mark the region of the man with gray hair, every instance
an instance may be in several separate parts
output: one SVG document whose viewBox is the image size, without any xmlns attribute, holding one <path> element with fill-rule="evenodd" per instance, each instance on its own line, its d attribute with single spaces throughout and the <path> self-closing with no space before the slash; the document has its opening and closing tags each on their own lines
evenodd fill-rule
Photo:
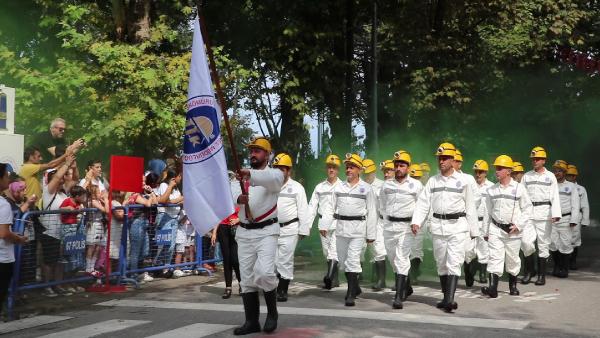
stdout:
<svg viewBox="0 0 600 338">
<path fill-rule="evenodd" d="M 35 147 L 40 150 L 42 157 L 47 160 L 50 160 L 56 157 L 56 148 L 67 148 L 67 142 L 64 136 L 66 129 L 66 121 L 61 118 L 56 118 L 51 122 L 49 130 L 44 131 L 34 135 L 30 145 Z"/>
</svg>

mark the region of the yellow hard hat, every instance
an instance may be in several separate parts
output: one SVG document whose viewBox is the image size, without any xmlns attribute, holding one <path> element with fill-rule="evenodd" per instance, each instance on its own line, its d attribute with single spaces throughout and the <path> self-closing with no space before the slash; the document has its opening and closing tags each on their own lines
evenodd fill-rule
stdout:
<svg viewBox="0 0 600 338">
<path fill-rule="evenodd" d="M 567 175 L 578 175 L 578 170 L 576 166 L 571 164 L 569 164 L 567 168 Z"/>
<path fill-rule="evenodd" d="M 423 176 L 423 174 L 422 167 L 418 164 L 411 164 L 409 168 L 409 175 L 414 178 L 419 178 Z"/>
<path fill-rule="evenodd" d="M 463 157 L 461 151 L 457 149 L 455 151 L 454 159 L 455 161 L 459 161 L 461 162 L 463 161 Z"/>
<path fill-rule="evenodd" d="M 358 155 L 356 154 L 352 154 L 348 153 L 346 154 L 346 158 L 344 161 L 345 164 L 350 163 L 354 165 L 359 167 L 361 170 L 364 167 L 362 158 Z M 373 165 L 374 167 L 374 162 Z"/>
<path fill-rule="evenodd" d="M 398 150 L 398 151 L 394 153 L 394 162 L 397 161 L 401 161 L 406 163 L 410 165 L 411 163 L 411 157 L 409 153 L 407 151 L 403 150 Z"/>
<path fill-rule="evenodd" d="M 440 144 L 435 154 L 437 156 L 449 156 L 454 157 L 456 152 L 456 149 L 453 144 L 447 142 L 443 142 L 445 143 Z"/>
<path fill-rule="evenodd" d="M 273 166 L 283 166 L 291 168 L 292 166 L 292 161 L 293 163 L 291 156 L 285 153 L 281 153 L 276 156 L 275 157 L 273 161 Z"/>
<path fill-rule="evenodd" d="M 489 171 L 489 167 L 488 163 L 484 160 L 481 159 L 474 162 L 473 168 L 474 170 Z"/>
<path fill-rule="evenodd" d="M 547 158 L 547 154 L 545 149 L 544 148 L 540 146 L 537 146 L 533 148 L 530 155 L 530 158 Z"/>
<path fill-rule="evenodd" d="M 494 162 L 494 166 L 498 166 L 512 169 L 513 167 L 513 161 L 511 157 L 507 155 L 501 155 L 497 157 Z"/>
<path fill-rule="evenodd" d="M 513 164 L 513 172 L 518 172 L 516 173 L 523 172 L 524 172 L 524 168 L 522 164 L 522 163 L 514 161 Z"/>
<path fill-rule="evenodd" d="M 568 163 L 566 161 L 562 160 L 556 160 L 553 165 L 553 168 L 558 168 L 563 170 L 566 171 L 568 170 Z"/>
<path fill-rule="evenodd" d="M 429 165 L 429 164 L 424 162 L 420 164 L 421 170 L 425 172 L 430 172 L 431 170 L 430 166 Z"/>
<path fill-rule="evenodd" d="M 394 162 L 391 160 L 386 160 L 380 163 L 380 168 L 382 171 L 389 170 L 394 170 Z"/>
<path fill-rule="evenodd" d="M 326 165 L 329 165 L 340 166 L 341 162 L 340 158 L 336 155 L 334 154 L 328 155 L 325 161 Z"/>
<path fill-rule="evenodd" d="M 372 173 L 376 171 L 376 166 L 374 161 L 370 159 L 364 159 L 362 162 L 364 169 L 364 173 L 367 174 Z"/>
<path fill-rule="evenodd" d="M 271 144 L 269 140 L 266 137 L 262 136 L 254 136 L 256 137 L 252 137 L 250 141 L 252 141 L 246 146 L 249 148 L 258 148 L 266 151 L 270 153 L 272 150 Z"/>
</svg>

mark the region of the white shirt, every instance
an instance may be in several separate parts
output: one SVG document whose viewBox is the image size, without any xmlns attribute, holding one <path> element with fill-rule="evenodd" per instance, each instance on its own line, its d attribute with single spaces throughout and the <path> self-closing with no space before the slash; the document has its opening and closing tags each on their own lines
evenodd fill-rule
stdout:
<svg viewBox="0 0 600 338">
<path fill-rule="evenodd" d="M 335 223 L 336 234 L 339 236 L 353 238 L 365 238 L 368 240 L 375 240 L 376 236 L 378 215 L 376 206 L 377 202 L 374 192 L 371 186 L 361 179 L 352 187 L 348 182 L 344 181 L 335 186 L 332 196 L 333 213 L 342 216 L 363 216 L 366 220 L 345 220 L 333 219 L 333 214 L 323 215 L 323 222 L 326 224 Z"/>
<path fill-rule="evenodd" d="M 310 232 L 310 228 L 312 223 L 308 216 L 309 216 L 307 199 L 304 187 L 298 182 L 290 178 L 282 187 L 277 204 L 278 223 L 282 224 L 292 220 L 298 217 L 298 221 L 297 221 L 285 226 L 281 226 L 280 231 L 280 236 L 304 235 L 308 236 Z"/>
<path fill-rule="evenodd" d="M 575 183 L 577 187 L 580 199 L 581 222 L 581 224 L 586 226 L 590 224 L 589 213 L 590 211 L 588 198 L 586 189 L 582 186 L 577 183 Z"/>
<path fill-rule="evenodd" d="M 318 228 L 320 230 L 334 230 L 334 222 L 327 224 L 323 222 L 323 215 L 333 215 L 332 194 L 336 185 L 340 184 L 341 180 L 337 178 L 333 184 L 326 180 L 318 184 L 313 191 L 308 207 L 309 214 L 307 219 L 312 223 L 317 214 L 319 215 Z"/>
<path fill-rule="evenodd" d="M 159 213 L 166 213 L 172 218 L 177 218 L 182 207 L 159 207 L 158 210 Z M 163 181 L 154 191 L 158 197 L 162 196 L 168 189 L 168 184 Z M 171 192 L 169 196 L 169 201 L 173 200 L 182 196 L 180 191 L 175 186 Z M 166 202 L 169 203 L 171 202 Z"/>
<path fill-rule="evenodd" d="M 526 188 L 527 188 L 528 194 L 532 202 L 550 202 L 552 206 L 546 205 L 533 206 L 532 220 L 549 220 L 550 218 L 561 217 L 560 199 L 559 197 L 557 181 L 555 175 L 551 172 L 544 168 L 543 173 L 537 173 L 534 169 L 524 174 L 522 181 Z"/>
<path fill-rule="evenodd" d="M 14 245 L 13 243 L 3 239 L 0 239 L 0 263 L 11 263 L 15 261 L 14 252 Z M 0 196 L 0 224 L 5 224 L 9 225 L 9 230 L 10 232 L 13 222 L 13 212 L 10 205 L 6 199 Z"/>
<path fill-rule="evenodd" d="M 422 182 L 408 176 L 401 184 L 395 179 L 386 180 L 379 194 L 379 210 L 382 217 L 383 215 L 383 226 L 384 230 L 397 232 L 405 230 L 410 226 L 410 220 L 405 222 L 395 222 L 388 220 L 388 216 L 399 218 L 412 218 L 417 199 L 423 188 Z"/>
<path fill-rule="evenodd" d="M 580 201 L 579 192 L 576 185 L 573 183 L 565 180 L 564 182 L 558 184 L 559 193 L 562 216 L 558 223 L 563 224 L 567 224 L 571 223 L 575 224 L 579 224 L 581 219 L 580 212 Z M 564 215 L 569 213 L 571 215 Z"/>
<path fill-rule="evenodd" d="M 475 202 L 475 192 L 470 180 L 466 179 L 467 176 L 453 170 L 452 174 L 447 177 L 445 177 L 440 174 L 430 177 L 418 199 L 413 216 L 412 223 L 417 225 L 422 226 L 430 212 L 437 214 L 446 214 L 465 213 L 467 217 L 462 217 L 452 220 L 444 220 L 432 216 L 430 219 L 430 227 L 432 234 L 439 235 L 447 235 L 470 231 L 471 237 L 477 237 L 479 234 L 479 227 L 477 221 L 477 212 Z"/>
<path fill-rule="evenodd" d="M 494 184 L 486 178 L 482 185 L 477 185 L 477 187 L 478 191 L 481 197 L 482 203 L 480 203 L 478 208 L 477 209 L 477 214 L 480 222 L 484 222 L 484 224 L 487 224 L 486 218 L 488 216 L 486 204 L 487 192 L 488 188 L 492 187 Z"/>
<path fill-rule="evenodd" d="M 254 219 L 266 215 L 260 222 L 268 220 L 277 217 L 277 212 L 276 208 L 280 191 L 283 184 L 284 178 L 282 170 L 267 167 L 263 169 L 250 169 L 249 204 L 250 210 Z M 249 230 L 239 227 L 236 232 L 236 238 L 253 239 L 271 235 L 279 235 L 280 231 L 280 226 L 278 222 L 260 229 L 255 229 Z M 242 223 L 250 223 L 246 216 L 245 206 L 241 204 L 238 216 Z M 240 194 L 233 199 L 236 201 Z M 273 212 L 268 213 L 274 206 Z"/>
<path fill-rule="evenodd" d="M 62 226 L 61 219 L 59 214 L 45 214 L 40 216 L 40 221 L 45 228 L 47 229 L 44 233 L 49 236 L 59 239 L 61 238 L 61 230 Z M 55 195 L 48 192 L 48 185 L 44 185 L 43 190 L 42 198 L 42 202 L 43 210 L 56 210 L 60 209 L 60 206 L 65 199 L 68 198 L 64 192 L 60 191 L 56 193 L 56 197 L 54 198 Z"/>
<path fill-rule="evenodd" d="M 532 214 L 533 206 L 527 192 L 526 188 L 511 178 L 509 184 L 504 186 L 499 183 L 495 184 L 487 190 L 487 194 L 485 202 L 489 217 L 485 226 L 485 234 L 501 237 L 522 237 L 522 231 L 530 220 Z M 493 220 L 501 224 L 513 224 L 519 229 L 518 233 L 509 235 L 493 223 Z"/>
</svg>

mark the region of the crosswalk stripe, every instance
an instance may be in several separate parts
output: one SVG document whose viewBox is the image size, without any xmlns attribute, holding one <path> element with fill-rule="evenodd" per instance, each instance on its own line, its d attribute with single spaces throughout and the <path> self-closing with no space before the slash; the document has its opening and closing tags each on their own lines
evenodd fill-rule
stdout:
<svg viewBox="0 0 600 338">
<path fill-rule="evenodd" d="M 138 320 L 122 320 L 116 319 L 96 323 L 49 334 L 37 338 L 48 338 L 71 337 L 84 338 L 93 337 L 102 334 L 123 330 L 132 327 L 144 324 L 151 323 L 150 321 Z"/>
<path fill-rule="evenodd" d="M 0 335 L 17 331 L 35 327 L 53 323 L 66 320 L 72 319 L 74 317 L 60 316 L 56 316 L 42 315 L 39 316 L 12 321 L 4 323 L 0 323 Z"/>
<path fill-rule="evenodd" d="M 338 309 L 282 307 L 278 307 L 279 314 L 292 315 L 333 317 L 391 321 L 461 326 L 521 330 L 525 328 L 529 325 L 529 321 L 507 320 L 452 316 L 441 316 L 421 314 L 415 314 L 395 312 L 384 312 Z M 113 300 L 97 304 L 95 305 L 106 306 L 135 307 L 148 308 L 178 309 L 212 311 L 243 312 L 243 307 L 240 305 L 236 305 L 209 303 L 197 303 L 143 300 L 123 299 L 125 300 Z M 266 314 L 266 307 L 262 306 L 261 311 Z"/>
<path fill-rule="evenodd" d="M 205 323 L 198 323 L 186 326 L 176 329 L 164 332 L 151 336 L 146 338 L 199 338 L 218 333 L 226 330 L 233 329 L 234 325 L 213 324 Z"/>
</svg>

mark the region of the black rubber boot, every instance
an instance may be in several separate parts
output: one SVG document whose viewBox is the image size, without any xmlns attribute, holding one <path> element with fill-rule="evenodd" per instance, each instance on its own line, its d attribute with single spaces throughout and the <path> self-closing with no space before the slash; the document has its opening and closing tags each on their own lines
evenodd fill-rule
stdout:
<svg viewBox="0 0 600 338">
<path fill-rule="evenodd" d="M 334 275 L 337 275 L 338 263 L 337 261 L 333 260 L 329 260 L 328 263 L 328 267 L 327 274 L 324 279 L 324 283 L 325 287 L 323 288 L 330 290 L 332 289 L 334 282 Z"/>
<path fill-rule="evenodd" d="M 455 275 L 449 275 L 448 278 L 446 294 L 446 303 L 444 309 L 446 312 L 450 313 L 458 308 L 457 304 L 454 300 L 455 292 L 457 287 L 459 276 Z"/>
<path fill-rule="evenodd" d="M 532 278 L 536 275 L 535 270 L 535 258 L 534 254 L 531 255 L 524 258 L 524 275 L 522 279 L 519 281 L 523 284 L 528 284 L 530 283 Z"/>
<path fill-rule="evenodd" d="M 514 275 L 509 274 L 509 294 L 512 296 L 518 296 L 520 293 L 518 289 L 517 288 L 517 276 L 512 276 Z"/>
<path fill-rule="evenodd" d="M 550 251 L 551 256 L 554 264 L 553 267 L 552 275 L 557 277 L 560 269 L 560 253 L 557 251 Z"/>
<path fill-rule="evenodd" d="M 346 276 L 348 283 L 348 288 L 345 301 L 345 306 L 355 306 L 355 299 L 357 295 L 356 292 L 360 287 L 358 285 L 358 274 L 356 273 L 350 272 L 346 272 Z"/>
<path fill-rule="evenodd" d="M 411 265 L 411 266 L 408 277 L 416 284 L 418 284 L 418 278 L 420 277 L 421 273 L 420 267 L 421 263 L 421 259 L 419 258 L 414 258 L 410 261 Z"/>
<path fill-rule="evenodd" d="M 481 290 L 482 294 L 489 296 L 491 298 L 497 298 L 498 294 L 497 290 L 499 281 L 499 276 L 495 274 L 490 273 L 489 276 L 489 286 L 485 287 L 482 287 Z"/>
<path fill-rule="evenodd" d="M 273 332 L 277 328 L 278 314 L 277 308 L 276 289 L 268 292 L 264 292 L 264 297 L 267 308 L 267 316 L 263 328 L 263 332 L 269 333 Z M 289 285 L 289 280 L 287 280 L 287 281 Z M 287 289 L 286 292 L 287 294 Z"/>
<path fill-rule="evenodd" d="M 446 305 L 446 295 L 448 276 L 446 275 L 441 275 L 443 276 L 439 276 L 441 287 L 442 295 L 443 293 L 444 297 L 442 301 L 437 303 L 437 308 L 444 308 Z"/>
<path fill-rule="evenodd" d="M 544 258 L 538 257 L 538 266 L 537 281 L 536 279 L 535 285 L 540 286 L 545 285 L 545 278 L 546 272 L 547 258 Z"/>
<path fill-rule="evenodd" d="M 569 254 L 565 254 L 558 252 L 558 272 L 555 277 L 563 278 L 567 278 L 569 269 L 568 268 L 569 258 Z"/>
<path fill-rule="evenodd" d="M 245 316 L 246 320 L 244 324 L 239 327 L 234 329 L 234 335 L 244 335 L 262 331 L 259 321 L 260 310 L 259 297 L 258 292 L 241 293 L 243 303 Z"/>
<path fill-rule="evenodd" d="M 479 273 L 479 282 L 482 283 L 488 283 L 487 274 L 487 264 L 480 264 Z"/>
<path fill-rule="evenodd" d="M 326 273 L 324 277 L 323 278 L 323 284 L 320 284 L 319 286 L 324 289 L 326 289 L 326 285 L 325 280 L 327 278 L 329 270 L 330 265 L 332 260 L 330 260 L 328 259 L 326 263 Z"/>
<path fill-rule="evenodd" d="M 404 301 L 403 296 L 405 292 L 405 288 L 407 279 L 407 276 L 398 274 L 396 274 L 396 278 L 395 283 L 396 287 L 396 291 L 394 299 L 392 306 L 395 309 L 402 309 L 403 307 L 402 301 Z"/>
<path fill-rule="evenodd" d="M 335 261 L 336 265 L 336 268 L 334 269 L 333 276 L 332 287 L 338 287 L 340 286 L 339 279 L 339 266 L 338 261 Z"/>
<path fill-rule="evenodd" d="M 576 261 L 577 256 L 578 252 L 578 247 L 574 247 L 574 249 L 572 253 L 571 254 L 569 262 L 569 269 L 572 270 L 576 270 L 578 269 Z"/>
<path fill-rule="evenodd" d="M 467 263 L 465 260 L 463 267 L 465 278 L 465 282 L 467 287 L 472 287 L 474 283 L 474 276 L 472 272 L 472 261 L 471 263 Z"/>
<path fill-rule="evenodd" d="M 391 291 L 395 292 L 396 290 L 396 283 L 395 283 L 391 286 L 390 290 L 391 288 Z M 398 274 L 394 273 L 394 280 L 396 280 Z"/>
<path fill-rule="evenodd" d="M 381 260 L 383 261 L 375 261 L 374 264 L 374 269 L 376 273 L 376 277 L 377 281 L 376 282 L 372 287 L 373 291 L 379 291 L 383 290 L 386 286 L 385 282 L 386 268 L 386 264 L 385 260 Z"/>
<path fill-rule="evenodd" d="M 288 298 L 288 289 L 290 281 L 290 280 L 279 277 L 279 283 L 277 289 L 277 298 L 276 296 L 277 301 L 282 302 L 286 302 Z"/>
<path fill-rule="evenodd" d="M 411 280 L 409 276 L 406 276 L 406 280 L 403 294 L 402 295 L 402 301 L 405 301 L 409 296 L 413 294 L 413 289 L 411 285 Z"/>
</svg>

